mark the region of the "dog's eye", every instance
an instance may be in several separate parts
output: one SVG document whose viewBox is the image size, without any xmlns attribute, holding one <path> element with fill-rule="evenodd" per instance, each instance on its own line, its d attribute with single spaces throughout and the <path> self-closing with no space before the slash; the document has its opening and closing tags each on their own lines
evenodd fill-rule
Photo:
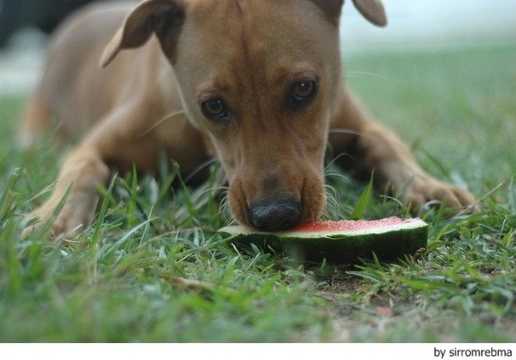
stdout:
<svg viewBox="0 0 516 360">
<path fill-rule="evenodd" d="M 303 106 L 304 105 L 309 103 L 309 101 L 313 99 L 317 93 L 318 85 L 316 81 L 301 81 L 303 82 L 298 82 L 294 84 L 291 90 L 291 94 L 288 101 L 290 107 L 295 110 Z"/>
<path fill-rule="evenodd" d="M 311 81 L 309 82 L 303 82 L 297 83 L 294 87 L 293 92 L 293 96 L 296 101 L 303 101 L 310 97 L 311 96 L 313 92 L 315 87 L 315 83 Z"/>
<path fill-rule="evenodd" d="M 230 114 L 223 100 L 219 99 L 214 99 L 203 102 L 201 105 L 201 109 L 205 117 L 209 119 L 220 123 L 224 123 L 228 122 L 230 118 Z"/>
</svg>

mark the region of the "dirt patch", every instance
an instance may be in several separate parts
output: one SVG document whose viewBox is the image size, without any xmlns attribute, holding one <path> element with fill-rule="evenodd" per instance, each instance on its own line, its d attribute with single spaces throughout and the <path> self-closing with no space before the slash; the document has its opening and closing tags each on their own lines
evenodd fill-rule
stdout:
<svg viewBox="0 0 516 360">
<path fill-rule="evenodd" d="M 318 295 L 328 301 L 329 305 L 327 309 L 333 331 L 332 337 L 327 341 L 338 342 L 500 342 L 508 341 L 516 335 L 516 319 L 514 315 L 503 315 L 488 311 L 468 314 L 454 306 L 451 302 L 439 305 L 431 303 L 429 299 L 418 292 L 408 297 L 399 296 L 397 291 L 387 293 L 374 288 L 374 284 L 369 281 L 350 275 L 340 269 L 322 279 L 318 279 L 319 287 Z"/>
</svg>

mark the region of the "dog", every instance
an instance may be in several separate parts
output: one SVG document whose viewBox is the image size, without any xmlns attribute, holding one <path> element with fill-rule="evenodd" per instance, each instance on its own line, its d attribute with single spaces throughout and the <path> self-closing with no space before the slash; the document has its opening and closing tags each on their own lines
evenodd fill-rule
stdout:
<svg viewBox="0 0 516 360">
<path fill-rule="evenodd" d="M 157 171 L 160 149 L 165 149 L 168 158 L 178 163 L 184 177 L 213 157 L 221 163 L 229 185 L 228 196 L 229 209 L 235 222 L 263 231 L 281 231 L 319 218 L 326 202 L 324 187 L 324 159 L 328 146 L 341 166 L 370 174 L 372 170 L 377 188 L 402 194 L 406 205 L 417 207 L 431 200 L 445 201 L 448 207 L 475 207 L 475 198 L 466 190 L 437 180 L 420 168 L 407 146 L 393 133 L 371 118 L 344 83 L 339 40 L 339 24 L 343 0 L 145 0 L 136 4 L 116 2 L 91 5 L 69 18 L 52 39 L 45 71 L 34 95 L 30 98 L 20 132 L 20 142 L 31 145 L 52 126 L 53 118 L 59 122 L 58 140 L 62 141 L 79 140 L 63 162 L 53 193 L 44 204 L 29 214 L 30 224 L 24 231 L 25 236 L 46 221 L 53 221 L 52 234 L 76 234 L 92 222 L 100 196 L 98 187 L 107 185 L 112 170 L 150 172 Z M 381 0 L 352 0 L 365 19 L 377 26 L 386 26 L 387 20 Z M 55 218 L 54 212 L 64 197 L 62 209 Z"/>
</svg>

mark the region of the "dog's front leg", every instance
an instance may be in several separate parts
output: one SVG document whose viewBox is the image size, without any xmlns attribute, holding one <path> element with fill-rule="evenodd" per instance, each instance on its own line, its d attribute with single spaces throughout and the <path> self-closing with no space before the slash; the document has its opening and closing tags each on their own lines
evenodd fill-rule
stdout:
<svg viewBox="0 0 516 360">
<path fill-rule="evenodd" d="M 48 221 L 53 221 L 52 233 L 56 235 L 60 234 L 71 235 L 82 230 L 92 222 L 99 198 L 98 187 L 107 183 L 111 171 L 94 148 L 84 145 L 73 150 L 65 160 L 55 186 L 54 191 L 49 199 L 40 207 L 28 215 L 28 219 L 37 222 L 25 229 L 22 236 L 25 237 L 35 229 Z M 56 214 L 57 209 L 61 205 L 61 210 Z"/>
<path fill-rule="evenodd" d="M 388 193 L 392 191 L 402 196 L 405 203 L 414 210 L 432 200 L 441 201 L 449 207 L 460 208 L 467 207 L 471 210 L 478 210 L 474 196 L 462 188 L 448 184 L 436 179 L 423 170 L 416 162 L 410 150 L 394 133 L 386 129 L 372 119 L 360 105 L 347 88 L 346 89 L 334 111 L 330 133 L 330 143 L 337 158 L 337 162 L 347 168 L 351 168 L 360 174 L 368 176 L 374 171 L 374 178 L 376 186 Z"/>
</svg>

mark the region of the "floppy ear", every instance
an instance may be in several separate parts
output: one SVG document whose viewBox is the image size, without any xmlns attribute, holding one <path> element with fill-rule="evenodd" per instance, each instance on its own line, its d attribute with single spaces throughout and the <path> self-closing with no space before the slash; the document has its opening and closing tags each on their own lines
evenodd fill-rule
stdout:
<svg viewBox="0 0 516 360">
<path fill-rule="evenodd" d="M 178 35 L 184 20 L 184 10 L 181 0 L 143 0 L 126 18 L 122 26 L 106 47 L 102 55 L 100 62 L 100 66 L 105 67 L 116 57 L 120 50 L 139 47 L 146 43 L 154 32 L 156 34 L 165 52 L 173 50 L 177 42 Z"/>
<path fill-rule="evenodd" d="M 341 13 L 342 6 L 345 0 L 312 0 L 313 4 L 314 3 L 325 12 L 329 20 L 336 25 L 338 25 L 339 20 Z"/>
<path fill-rule="evenodd" d="M 373 24 L 378 26 L 383 27 L 387 25 L 387 19 L 384 7 L 381 0 L 352 0 L 355 6 L 361 14 L 366 19 Z"/>
</svg>

